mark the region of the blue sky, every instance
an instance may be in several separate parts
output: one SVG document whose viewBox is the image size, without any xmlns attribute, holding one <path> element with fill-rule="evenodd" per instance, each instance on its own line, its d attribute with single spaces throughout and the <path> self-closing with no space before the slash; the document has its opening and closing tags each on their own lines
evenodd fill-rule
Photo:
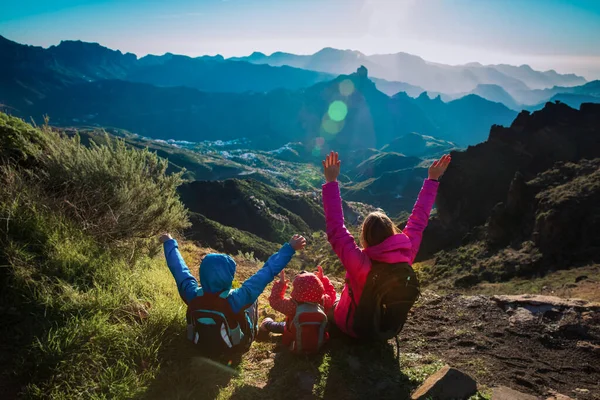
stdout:
<svg viewBox="0 0 600 400">
<path fill-rule="evenodd" d="M 329 47 L 359 50 L 367 54 L 405 51 L 435 62 L 458 64 L 474 61 L 489 63 L 529 64 L 538 69 L 555 69 L 560 72 L 574 72 L 590 78 L 600 78 L 600 0 L 261 0 L 91 0 L 3 0 L 0 15 L 0 35 L 19 42 L 47 47 L 66 39 L 77 39 L 94 42 L 140 56 L 170 52 L 195 56 L 204 54 L 247 55 L 254 51 L 269 53 L 280 51 L 307 54 Z"/>
</svg>

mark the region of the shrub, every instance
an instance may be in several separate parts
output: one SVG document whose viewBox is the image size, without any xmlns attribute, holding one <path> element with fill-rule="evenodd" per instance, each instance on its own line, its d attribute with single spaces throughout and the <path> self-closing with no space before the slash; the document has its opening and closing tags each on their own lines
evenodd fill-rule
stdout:
<svg viewBox="0 0 600 400">
<path fill-rule="evenodd" d="M 51 201 L 53 207 L 78 224 L 83 231 L 102 243 L 121 246 L 128 245 L 133 249 L 164 230 L 179 231 L 188 226 L 187 212 L 177 196 L 176 189 L 181 183 L 181 173 L 166 175 L 168 161 L 145 149 L 139 150 L 128 147 L 122 140 L 105 137 L 101 145 L 91 142 L 88 147 L 82 145 L 79 136 L 70 137 L 45 126 L 40 129 L 34 128 L 19 119 L 0 114 L 0 143 L 7 146 L 1 150 L 3 161 L 17 164 L 23 160 L 28 160 L 26 175 L 29 185 L 39 187 L 46 201 Z"/>
<path fill-rule="evenodd" d="M 187 224 L 187 213 L 175 192 L 181 176 L 166 174 L 166 162 L 148 151 L 128 149 L 122 141 L 106 137 L 103 145 L 82 146 L 78 136 L 72 137 L 49 129 L 33 127 L 18 119 L 0 113 L 0 277 L 0 309 L 2 313 L 0 356 L 7 366 L 0 371 L 0 383 L 8 382 L 8 398 L 19 393 L 26 398 L 129 398 L 141 395 L 159 371 L 161 358 L 159 351 L 170 345 L 184 329 L 184 311 L 171 276 L 162 258 L 152 259 L 140 244 L 148 245 L 152 237 L 162 230 L 181 231 Z"/>
</svg>

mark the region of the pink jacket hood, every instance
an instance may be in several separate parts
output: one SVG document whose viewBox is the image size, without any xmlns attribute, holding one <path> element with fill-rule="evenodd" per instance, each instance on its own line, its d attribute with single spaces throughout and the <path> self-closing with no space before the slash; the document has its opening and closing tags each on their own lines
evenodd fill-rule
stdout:
<svg viewBox="0 0 600 400">
<path fill-rule="evenodd" d="M 388 238 L 380 244 L 363 249 L 363 251 L 370 259 L 390 264 L 394 263 L 407 262 L 410 260 L 406 253 L 412 249 L 412 243 L 405 233 L 401 232 Z"/>
</svg>

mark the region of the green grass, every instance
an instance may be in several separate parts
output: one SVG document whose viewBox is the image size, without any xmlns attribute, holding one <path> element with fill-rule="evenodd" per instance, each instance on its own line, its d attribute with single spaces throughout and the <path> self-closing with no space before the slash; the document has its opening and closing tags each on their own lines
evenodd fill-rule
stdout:
<svg viewBox="0 0 600 400">
<path fill-rule="evenodd" d="M 43 251 L 45 262 L 39 265 L 40 256 L 20 248 L 9 249 L 8 254 L 12 267 L 10 283 L 2 296 L 2 306 L 15 306 L 20 314 L 20 319 L 7 326 L 2 335 L 16 349 L 12 357 L 19 362 L 12 378 L 24 384 L 20 389 L 25 397 L 38 398 L 130 398 L 143 392 L 145 388 L 156 376 L 160 363 L 159 350 L 184 330 L 184 311 L 171 276 L 161 259 L 141 258 L 132 265 L 122 258 L 108 256 L 84 239 L 60 228 L 53 232 L 60 240 L 49 240 Z M 86 271 L 79 270 L 87 279 L 81 279 L 66 272 L 74 266 L 85 266 Z"/>
<path fill-rule="evenodd" d="M 186 399 L 190 398 L 249 399 L 303 397 L 361 399 L 366 398 L 406 398 L 417 385 L 443 365 L 440 360 L 429 355 L 402 352 L 399 361 L 392 343 L 361 345 L 344 338 L 332 340 L 323 353 L 313 357 L 298 357 L 280 348 L 277 338 L 255 343 L 239 364 L 220 365 L 198 356 L 185 338 L 185 307 L 154 238 L 158 228 L 175 229 L 185 226 L 184 210 L 174 192 L 179 180 L 166 177 L 166 163 L 147 152 L 130 150 L 120 142 L 84 148 L 77 138 L 67 138 L 46 128 L 35 129 L 19 120 L 0 115 L 0 186 L 0 318 L 0 385 L 6 398 L 51 399 Z M 331 250 L 320 232 L 312 238 L 326 246 L 297 258 L 291 265 L 295 269 L 331 259 Z M 262 266 L 252 251 L 244 249 L 236 259 L 238 263 L 235 287 Z M 208 252 L 182 240 L 179 246 L 195 277 L 202 254 Z M 105 231 L 106 210 L 113 212 L 111 230 L 124 225 L 130 236 L 122 235 L 116 240 Z M 267 306 L 268 287 L 260 299 L 261 314 L 282 318 Z M 153 193 L 162 187 L 167 189 L 152 203 Z M 104 203 L 73 201 L 86 199 L 106 199 Z M 284 193 L 277 200 L 294 203 Z M 145 187 L 153 188 L 144 194 L 133 191 Z M 334 262 L 328 262 L 328 270 L 336 270 Z"/>
</svg>

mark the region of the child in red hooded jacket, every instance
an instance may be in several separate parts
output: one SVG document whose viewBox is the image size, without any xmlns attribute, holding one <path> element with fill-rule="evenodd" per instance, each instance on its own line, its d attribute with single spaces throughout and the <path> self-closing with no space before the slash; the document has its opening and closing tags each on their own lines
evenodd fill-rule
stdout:
<svg viewBox="0 0 600 400">
<path fill-rule="evenodd" d="M 317 274 L 304 271 L 300 272 L 293 280 L 293 288 L 291 294 L 291 298 L 285 298 L 285 293 L 288 286 L 289 280 L 286 280 L 284 270 L 280 274 L 280 280 L 273 285 L 269 301 L 272 308 L 282 313 L 286 316 L 286 322 L 276 322 L 269 318 L 265 318 L 261 325 L 261 330 L 274 333 L 283 333 L 282 342 L 285 346 L 289 346 L 295 339 L 290 329 L 286 329 L 293 319 L 296 313 L 297 305 L 301 303 L 314 303 L 319 304 L 323 307 L 326 314 L 329 315 L 333 309 L 333 305 L 336 300 L 336 292 L 328 277 L 323 274 L 322 266 L 318 266 Z"/>
</svg>

